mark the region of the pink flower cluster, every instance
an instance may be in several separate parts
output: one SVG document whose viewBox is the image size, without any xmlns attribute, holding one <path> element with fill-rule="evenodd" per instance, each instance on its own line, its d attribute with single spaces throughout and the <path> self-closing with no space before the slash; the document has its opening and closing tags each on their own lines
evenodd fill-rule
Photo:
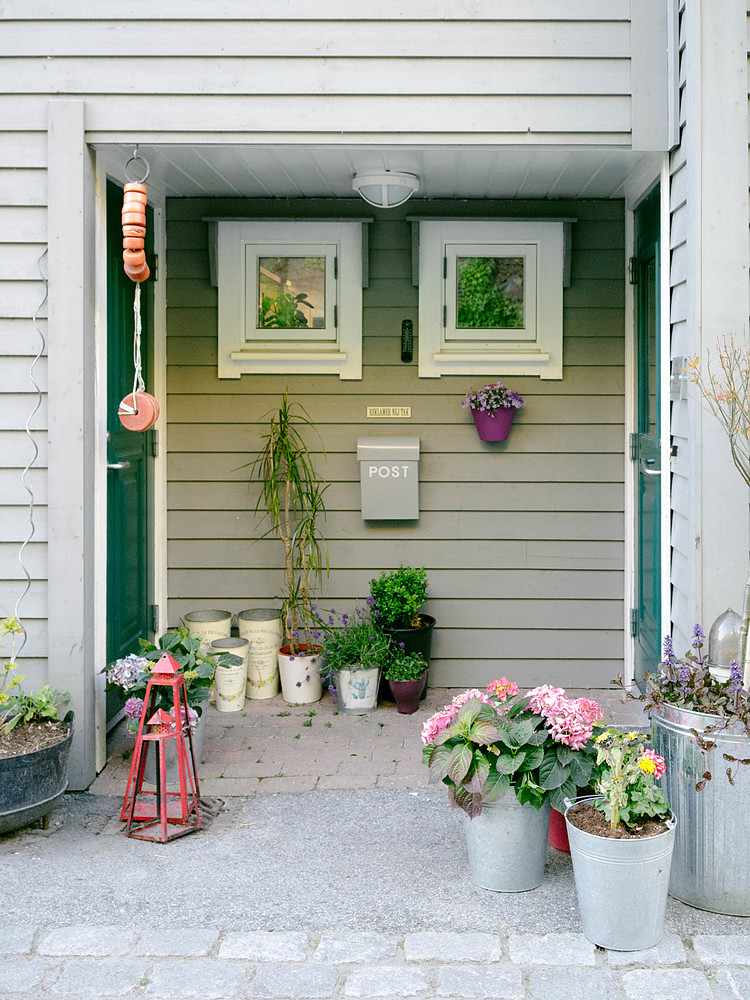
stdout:
<svg viewBox="0 0 750 1000">
<path fill-rule="evenodd" d="M 530 692 L 529 708 L 536 714 L 542 715 L 545 719 L 547 728 L 555 741 L 565 744 L 576 750 L 583 749 L 593 733 L 595 723 L 603 721 L 603 713 L 598 703 L 588 698 L 568 699 L 565 695 L 564 689 L 543 685 Z"/>
<path fill-rule="evenodd" d="M 510 697 L 517 695 L 519 690 L 516 682 L 508 681 L 506 677 L 491 681 L 487 688 L 487 695 L 504 702 Z"/>
<path fill-rule="evenodd" d="M 477 699 L 487 704 L 492 704 L 491 699 L 483 692 L 477 689 L 469 689 L 453 699 L 451 703 L 425 721 L 421 734 L 421 738 L 424 745 L 432 743 L 439 734 L 452 723 L 463 705 L 471 699 Z"/>
<path fill-rule="evenodd" d="M 647 757 L 654 765 L 654 777 L 657 779 L 661 778 L 664 774 L 666 770 L 666 765 L 665 760 L 651 749 L 643 749 L 643 756 Z"/>
</svg>

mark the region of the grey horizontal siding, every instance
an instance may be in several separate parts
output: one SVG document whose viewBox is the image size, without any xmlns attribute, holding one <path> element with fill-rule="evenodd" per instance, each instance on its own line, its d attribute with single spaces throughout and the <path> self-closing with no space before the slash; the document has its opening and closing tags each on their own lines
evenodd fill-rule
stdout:
<svg viewBox="0 0 750 1000">
<path fill-rule="evenodd" d="M 410 240 L 405 207 L 371 226 L 370 285 L 364 296 L 364 366 L 362 382 L 342 382 L 334 378 L 259 376 L 221 382 L 216 375 L 216 291 L 209 286 L 204 215 L 281 214 L 278 204 L 189 199 L 168 202 L 168 505 L 169 615 L 173 622 L 189 609 L 219 605 L 234 610 L 274 603 L 281 586 L 279 542 L 261 538 L 264 529 L 253 513 L 258 488 L 239 467 L 252 459 L 261 441 L 263 414 L 275 406 L 287 385 L 316 421 L 327 454 L 310 438 L 327 482 L 328 517 L 323 526 L 332 567 L 321 602 L 348 607 L 368 593 L 370 578 L 402 563 L 426 566 L 431 585 L 427 609 L 438 618 L 433 682 L 446 684 L 483 683 L 504 673 L 522 683 L 605 684 L 622 669 L 623 545 L 623 475 L 624 267 L 622 203 L 494 203 L 488 211 L 499 215 L 568 214 L 582 219 L 573 228 L 572 285 L 565 293 L 565 372 L 560 383 L 522 377 L 509 380 L 529 399 L 504 446 L 480 443 L 469 414 L 459 406 L 470 381 L 461 376 L 419 381 L 415 364 L 400 364 L 397 332 L 402 318 L 420 319 L 411 278 Z M 413 523 L 363 523 L 359 510 L 358 436 L 414 434 L 420 436 L 420 521 Z M 366 421 L 365 406 L 392 401 L 412 406 L 411 421 Z M 437 214 L 456 212 L 448 202 L 434 206 Z M 307 213 L 325 213 L 326 203 L 312 203 Z M 283 208 L 296 216 L 297 202 Z"/>
</svg>

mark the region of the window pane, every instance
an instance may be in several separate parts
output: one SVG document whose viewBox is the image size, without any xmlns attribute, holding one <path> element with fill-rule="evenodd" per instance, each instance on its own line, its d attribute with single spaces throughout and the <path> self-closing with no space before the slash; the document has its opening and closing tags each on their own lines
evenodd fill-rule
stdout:
<svg viewBox="0 0 750 1000">
<path fill-rule="evenodd" d="M 524 292 L 524 257 L 457 257 L 457 306 L 456 327 L 467 329 L 490 328 L 522 328 L 524 324 L 523 308 Z"/>
<path fill-rule="evenodd" d="M 325 328 L 325 256 L 309 257 L 258 257 L 258 328 Z"/>
</svg>

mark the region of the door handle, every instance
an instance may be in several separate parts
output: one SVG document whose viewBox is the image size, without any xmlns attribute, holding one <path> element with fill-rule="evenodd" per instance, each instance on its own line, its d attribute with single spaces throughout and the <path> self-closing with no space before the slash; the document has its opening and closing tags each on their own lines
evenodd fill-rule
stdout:
<svg viewBox="0 0 750 1000">
<path fill-rule="evenodd" d="M 661 470 L 655 470 L 648 468 L 649 465 L 653 465 L 656 459 L 650 458 L 648 459 L 641 459 L 641 471 L 645 474 L 651 476 L 661 476 Z"/>
<path fill-rule="evenodd" d="M 129 461 L 120 461 L 122 462 L 110 463 L 107 464 L 107 469 L 116 470 L 123 470 L 129 468 L 131 464 Z"/>
</svg>

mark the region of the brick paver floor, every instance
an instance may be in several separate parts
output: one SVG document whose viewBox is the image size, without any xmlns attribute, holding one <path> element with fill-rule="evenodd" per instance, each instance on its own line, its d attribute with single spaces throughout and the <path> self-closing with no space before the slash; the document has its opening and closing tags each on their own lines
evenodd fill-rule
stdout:
<svg viewBox="0 0 750 1000">
<path fill-rule="evenodd" d="M 431 688 L 415 715 L 400 715 L 392 702 L 382 702 L 373 714 L 361 716 L 339 714 L 329 693 L 319 702 L 309 705 L 290 706 L 279 696 L 266 701 L 246 700 L 243 712 L 221 713 L 210 706 L 199 771 L 201 795 L 220 797 L 333 789 L 405 788 L 427 785 L 428 772 L 421 762 L 420 732 L 424 721 L 462 689 Z M 89 790 L 94 794 L 123 795 L 126 784 L 134 740 L 121 723 L 108 737 L 108 763 Z M 614 725 L 643 725 L 645 721 L 638 701 L 626 701 L 617 689 L 566 691 L 569 697 L 586 695 L 600 702 L 607 722 Z"/>
</svg>

